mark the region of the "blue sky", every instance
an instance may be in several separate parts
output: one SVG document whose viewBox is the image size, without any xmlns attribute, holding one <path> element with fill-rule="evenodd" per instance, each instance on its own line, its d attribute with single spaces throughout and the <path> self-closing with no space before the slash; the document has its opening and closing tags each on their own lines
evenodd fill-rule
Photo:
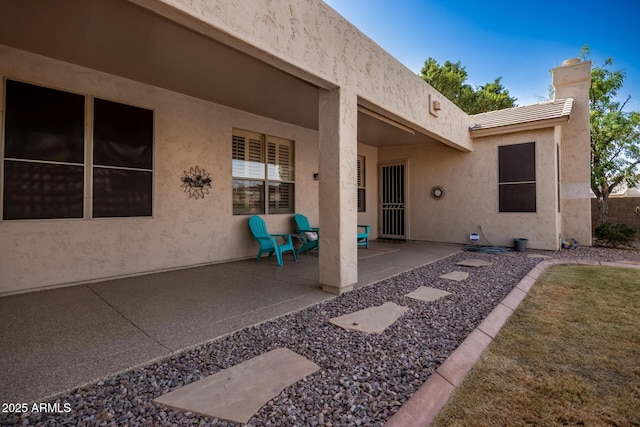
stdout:
<svg viewBox="0 0 640 427">
<path fill-rule="evenodd" d="M 612 69 L 624 69 L 627 78 L 619 97 L 633 96 L 626 109 L 640 110 L 640 0 L 610 0 L 606 2 L 591 0 L 539 0 L 531 2 L 493 0 L 323 0 L 417 75 L 428 57 L 433 57 L 441 64 L 447 60 L 460 61 L 469 74 L 469 83 L 475 86 L 492 81 L 502 75 L 502 83 L 518 101 L 519 106 L 538 102 L 540 97 L 547 97 L 551 78 L 549 70 L 561 64 L 563 60 L 578 56 L 582 46 L 588 44 L 591 49 L 590 60 L 600 66 L 610 56 L 614 61 Z"/>
</svg>

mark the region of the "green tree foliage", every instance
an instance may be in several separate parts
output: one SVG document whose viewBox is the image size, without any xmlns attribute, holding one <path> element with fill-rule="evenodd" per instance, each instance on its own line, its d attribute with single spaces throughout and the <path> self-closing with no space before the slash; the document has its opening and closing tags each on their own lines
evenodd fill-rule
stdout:
<svg viewBox="0 0 640 427">
<path fill-rule="evenodd" d="M 516 106 L 516 98 L 511 97 L 508 90 L 501 84 L 501 77 L 496 78 L 493 82 L 482 85 L 475 88 L 467 83 L 468 73 L 460 61 L 453 63 L 447 60 L 442 66 L 434 59 L 429 57 L 420 72 L 419 76 L 468 114 L 475 114 L 512 107 Z"/>
<path fill-rule="evenodd" d="M 599 213 L 598 224 L 605 224 L 608 220 L 608 199 L 611 193 L 624 183 L 631 187 L 638 185 L 638 166 L 640 162 L 640 111 L 625 111 L 626 104 L 631 97 L 629 95 L 624 102 L 617 101 L 617 96 L 624 83 L 625 74 L 624 70 L 611 70 L 612 59 L 608 58 L 602 66 L 593 67 L 591 71 L 590 105 L 591 163 L 591 188 L 598 200 Z M 582 57 L 589 55 L 589 49 L 586 45 L 581 52 Z"/>
</svg>

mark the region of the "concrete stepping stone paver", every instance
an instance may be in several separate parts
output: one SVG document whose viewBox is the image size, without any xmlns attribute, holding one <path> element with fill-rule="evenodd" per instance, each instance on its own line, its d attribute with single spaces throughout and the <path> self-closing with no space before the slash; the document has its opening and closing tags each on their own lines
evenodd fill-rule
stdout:
<svg viewBox="0 0 640 427">
<path fill-rule="evenodd" d="M 263 406 L 287 387 L 320 369 L 316 364 L 286 348 L 278 348 L 180 388 L 154 399 L 155 402 L 177 410 L 188 411 L 244 424 Z"/>
<path fill-rule="evenodd" d="M 442 290 L 425 286 L 421 286 L 412 292 L 406 295 L 407 297 L 423 301 L 434 301 L 451 294 L 449 292 Z"/>
<path fill-rule="evenodd" d="M 469 273 L 465 272 L 458 271 L 454 271 L 449 273 L 445 274 L 439 276 L 439 278 L 455 281 L 460 281 L 465 280 L 469 277 Z"/>
<path fill-rule="evenodd" d="M 372 307 L 348 314 L 329 319 L 330 323 L 345 329 L 380 334 L 404 314 L 409 309 L 391 302 L 387 302 L 380 306 Z"/>
<path fill-rule="evenodd" d="M 487 261 L 479 259 L 466 259 L 456 263 L 456 265 L 462 266 L 475 267 L 482 267 L 491 266 L 492 262 Z"/>
</svg>

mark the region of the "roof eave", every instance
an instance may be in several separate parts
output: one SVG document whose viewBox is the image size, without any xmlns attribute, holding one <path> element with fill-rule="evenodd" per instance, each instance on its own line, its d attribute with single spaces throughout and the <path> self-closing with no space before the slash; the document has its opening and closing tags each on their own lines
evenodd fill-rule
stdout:
<svg viewBox="0 0 640 427">
<path fill-rule="evenodd" d="M 471 138 L 477 138 L 502 134 L 519 132 L 552 127 L 568 122 L 569 118 L 569 114 L 565 116 L 557 117 L 548 119 L 529 122 L 512 124 L 508 125 L 485 128 L 475 129 L 471 128 L 469 129 Z"/>
</svg>

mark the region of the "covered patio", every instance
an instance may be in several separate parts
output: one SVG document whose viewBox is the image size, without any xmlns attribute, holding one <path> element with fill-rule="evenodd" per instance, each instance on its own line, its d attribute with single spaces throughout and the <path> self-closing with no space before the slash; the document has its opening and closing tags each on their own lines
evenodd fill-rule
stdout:
<svg viewBox="0 0 640 427">
<path fill-rule="evenodd" d="M 179 2 L 150 0 L 123 0 L 92 2 L 63 0 L 54 4 L 40 0 L 3 4 L 0 16 L 0 49 L 5 60 L 0 65 L 3 80 L 82 96 L 89 109 L 96 98 L 154 112 L 152 186 L 144 195 L 152 199 L 151 216 L 122 216 L 116 221 L 104 221 L 93 214 L 92 195 L 88 194 L 77 218 L 39 218 L 37 222 L 1 221 L 0 230 L 7 254 L 0 262 L 6 276 L 0 279 L 0 293 L 6 294 L 59 285 L 245 258 L 251 254 L 252 240 L 236 238 L 245 230 L 246 216 L 234 211 L 233 184 L 247 177 L 232 175 L 232 140 L 237 130 L 286 139 L 295 147 L 290 161 L 295 169 L 295 181 L 286 183 L 294 188 L 292 202 L 285 215 L 263 207 L 251 213 L 264 215 L 270 232 L 290 232 L 290 214 L 301 212 L 322 229 L 323 248 L 318 275 L 326 291 L 343 294 L 362 281 L 356 275 L 357 256 L 350 232 L 358 224 L 372 224 L 372 238 L 377 237 L 381 203 L 377 190 L 380 162 L 399 159 L 378 157 L 378 149 L 401 146 L 446 147 L 464 153 L 471 149 L 466 116 L 417 77 L 323 3 L 287 5 L 248 3 L 242 11 L 232 2 L 216 4 L 216 10 L 192 11 Z M 211 188 L 206 199 L 192 199 L 182 190 L 180 178 L 195 166 L 211 174 Z M 270 14 L 279 18 L 291 15 L 285 27 L 253 27 L 247 17 L 255 13 L 257 23 Z M 334 28 L 348 44 L 333 67 L 334 43 L 327 38 L 327 24 Z M 83 167 L 94 167 L 91 154 L 92 125 L 84 126 L 85 155 Z M 295 46 L 279 45 L 284 39 L 273 34 L 291 35 L 289 28 L 305 28 Z M 358 156 L 362 157 L 366 177 L 361 187 L 357 182 Z M 432 99 L 442 103 L 443 117 L 427 112 Z M 357 208 L 359 191 L 366 193 L 366 209 Z M 91 194 L 93 187 L 80 176 L 77 184 Z M 23 235 L 38 231 L 37 240 L 23 239 Z M 407 232 L 402 238 L 415 239 Z"/>
<path fill-rule="evenodd" d="M 301 253 L 296 264 L 287 253 L 283 267 L 278 267 L 274 257 L 270 262 L 265 258 L 258 263 L 253 259 L 145 275 L 10 296 L 0 298 L 0 333 L 5 344 L 0 351 L 0 365 L 7 367 L 0 375 L 0 393 L 6 401 L 37 401 L 83 384 L 162 358 L 235 331 L 335 297 L 321 290 L 317 253 Z M 459 252 L 462 246 L 419 242 L 388 243 L 372 242 L 371 249 L 358 249 L 358 288 Z"/>
</svg>

